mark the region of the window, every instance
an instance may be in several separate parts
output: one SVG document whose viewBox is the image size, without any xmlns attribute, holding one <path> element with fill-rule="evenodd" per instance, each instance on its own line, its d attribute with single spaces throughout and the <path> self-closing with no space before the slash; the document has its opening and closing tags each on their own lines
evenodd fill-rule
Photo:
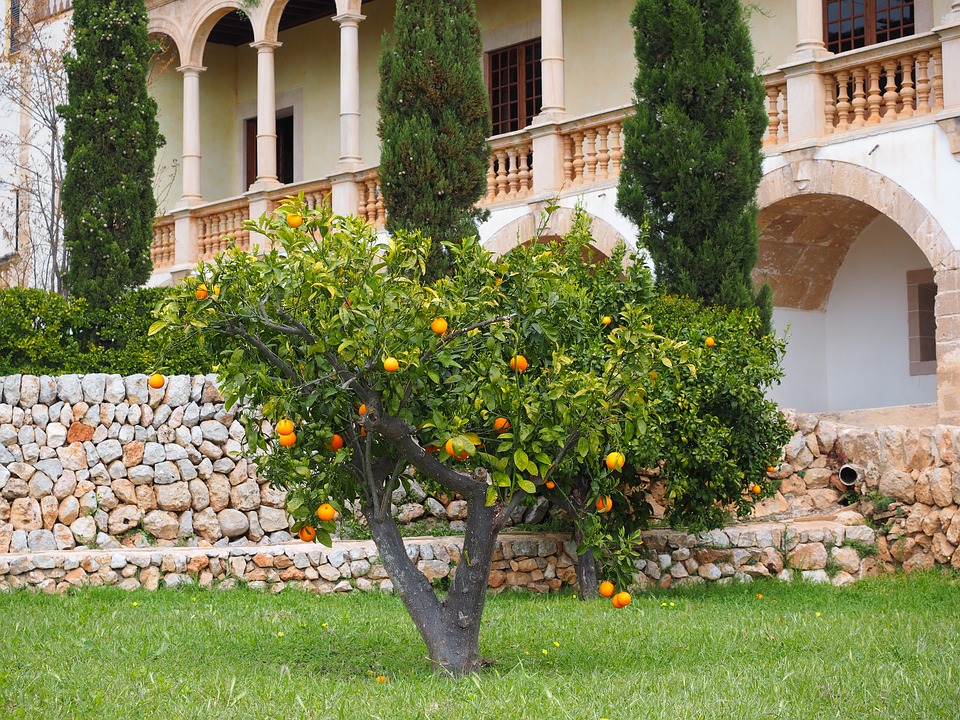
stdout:
<svg viewBox="0 0 960 720">
<path fill-rule="evenodd" d="M 12 54 L 18 52 L 20 48 L 20 41 L 19 37 L 20 33 L 21 7 L 20 0 L 10 0 L 9 33 L 8 31 L 9 43 L 9 50 Z"/>
<path fill-rule="evenodd" d="M 914 34 L 914 0 L 825 0 L 824 12 L 825 34 L 825 42 L 828 50 L 835 53 L 842 52 L 912 35 Z"/>
<path fill-rule="evenodd" d="M 487 63 L 493 134 L 497 135 L 522 129 L 527 126 L 540 111 L 542 106 L 541 53 L 541 40 L 537 38 L 525 42 L 487 52 Z"/>
<path fill-rule="evenodd" d="M 278 116 L 276 120 L 277 174 L 279 182 L 290 185 L 294 180 L 294 119 L 292 110 L 281 111 L 282 116 Z M 246 187 L 249 188 L 257 179 L 257 118 L 245 119 L 245 173 Z"/>
<path fill-rule="evenodd" d="M 935 304 L 937 289 L 932 269 L 911 271 L 907 273 L 909 345 L 910 375 L 936 374 L 936 325 Z"/>
</svg>

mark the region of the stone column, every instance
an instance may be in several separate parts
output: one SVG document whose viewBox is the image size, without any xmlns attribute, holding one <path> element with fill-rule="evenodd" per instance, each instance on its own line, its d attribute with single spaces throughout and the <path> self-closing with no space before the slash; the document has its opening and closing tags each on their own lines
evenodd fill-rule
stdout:
<svg viewBox="0 0 960 720">
<path fill-rule="evenodd" d="M 281 185 L 277 176 L 275 65 L 275 51 L 282 43 L 267 41 L 257 41 L 249 45 L 257 50 L 257 174 L 255 182 L 250 189 L 263 190 Z"/>
<path fill-rule="evenodd" d="M 183 76 L 183 140 L 182 163 L 182 193 L 177 208 L 194 206 L 202 203 L 201 186 L 200 118 L 200 96 L 199 75 L 207 68 L 200 66 L 190 66 L 186 65 L 176 68 Z"/>
<path fill-rule="evenodd" d="M 340 25 L 340 156 L 335 172 L 331 177 L 332 184 L 331 203 L 335 213 L 345 215 L 356 214 L 359 195 L 353 173 L 362 168 L 362 159 L 360 137 L 360 80 L 359 57 L 359 23 L 366 18 L 358 12 L 356 7 L 339 14 L 332 19 Z"/>
<path fill-rule="evenodd" d="M 940 424 L 960 425 L 960 270 L 956 266 L 957 257 L 952 257 L 953 262 L 947 262 L 936 271 L 935 279 L 937 286 L 936 304 L 937 380 L 938 414 Z"/>
<path fill-rule="evenodd" d="M 542 92 L 542 107 L 541 114 L 550 117 L 566 115 L 563 28 L 562 0 L 541 0 Z"/>
<path fill-rule="evenodd" d="M 796 49 L 791 59 L 797 60 L 822 57 L 829 54 L 824 43 L 823 0 L 797 0 L 797 42 Z"/>
<path fill-rule="evenodd" d="M 953 108 L 960 107 L 960 73 L 956 72 L 960 65 L 960 2 L 954 2 L 951 7 L 951 11 L 942 18 L 941 25 L 933 30 L 940 36 L 942 47 L 942 69 L 944 108 Z"/>
</svg>

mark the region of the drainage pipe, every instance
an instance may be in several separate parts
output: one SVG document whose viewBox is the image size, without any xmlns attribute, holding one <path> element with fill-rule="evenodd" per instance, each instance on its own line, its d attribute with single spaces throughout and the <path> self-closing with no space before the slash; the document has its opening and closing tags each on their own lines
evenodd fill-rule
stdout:
<svg viewBox="0 0 960 720">
<path fill-rule="evenodd" d="M 851 464 L 845 464 L 840 469 L 838 474 L 840 482 L 847 488 L 853 488 L 862 476 L 863 470 L 858 466 Z"/>
</svg>

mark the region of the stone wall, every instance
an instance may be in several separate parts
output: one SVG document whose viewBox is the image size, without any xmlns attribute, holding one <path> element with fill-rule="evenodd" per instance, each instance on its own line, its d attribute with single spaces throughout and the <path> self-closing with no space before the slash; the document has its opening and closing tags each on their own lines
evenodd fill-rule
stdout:
<svg viewBox="0 0 960 720">
<path fill-rule="evenodd" d="M 287 587 L 322 593 L 374 590 L 391 591 L 393 586 L 380 562 L 375 545 L 370 541 L 338 542 L 331 548 L 295 541 L 282 546 L 214 548 L 126 548 L 114 550 L 79 550 L 45 553 L 37 552 L 0 556 L 0 591 L 25 587 L 55 593 L 82 586 L 116 585 L 124 589 L 191 586 L 230 588 L 242 581 L 251 587 L 279 591 Z M 574 545 L 565 535 L 502 535 L 499 539 L 489 585 L 492 592 L 520 589 L 544 593 L 575 584 Z M 459 538 L 412 538 L 405 541 L 407 554 L 430 581 L 444 581 L 460 558 L 462 542 Z"/>
</svg>

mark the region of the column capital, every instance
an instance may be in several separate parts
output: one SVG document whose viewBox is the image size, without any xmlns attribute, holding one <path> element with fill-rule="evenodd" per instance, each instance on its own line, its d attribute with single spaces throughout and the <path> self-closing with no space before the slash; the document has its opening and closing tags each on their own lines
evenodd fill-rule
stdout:
<svg viewBox="0 0 960 720">
<path fill-rule="evenodd" d="M 272 52 L 276 49 L 282 46 L 281 42 L 265 40 L 258 40 L 260 41 L 255 41 L 249 44 L 250 47 L 255 49 L 259 52 Z"/>
<path fill-rule="evenodd" d="M 192 65 L 189 64 L 185 65 L 177 66 L 176 70 L 181 73 L 185 75 L 198 75 L 208 69 L 204 66 L 200 65 Z"/>
<path fill-rule="evenodd" d="M 333 16 L 332 20 L 343 26 L 358 26 L 360 22 L 366 19 L 366 16 L 358 13 L 352 13 L 348 12 Z"/>
</svg>

